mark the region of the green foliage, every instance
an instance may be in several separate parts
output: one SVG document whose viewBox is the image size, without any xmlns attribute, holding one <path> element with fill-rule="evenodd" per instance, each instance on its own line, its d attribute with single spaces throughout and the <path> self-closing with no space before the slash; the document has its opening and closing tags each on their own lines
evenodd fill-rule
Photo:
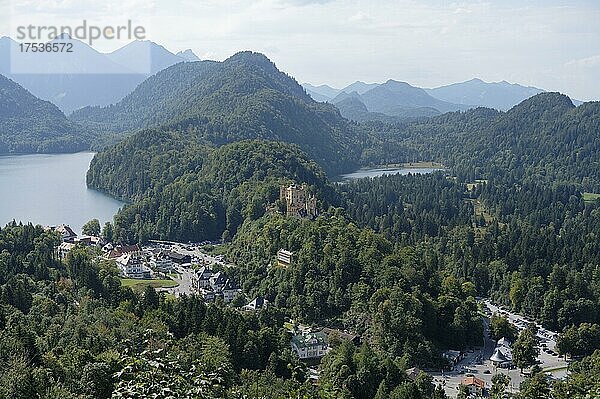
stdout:
<svg viewBox="0 0 600 399">
<path fill-rule="evenodd" d="M 519 336 L 513 345 L 513 363 L 522 370 L 527 367 L 533 366 L 536 362 L 537 357 L 539 354 L 539 349 L 537 335 L 537 328 L 532 324 L 520 332 Z"/>
<path fill-rule="evenodd" d="M 127 206 L 115 217 L 114 237 L 126 241 L 145 241 L 150 238 L 190 241 L 214 240 L 222 238 L 224 231 L 233 236 L 244 219 L 256 219 L 265 213 L 267 206 L 279 199 L 279 186 L 292 182 L 307 183 L 324 203 L 335 201 L 335 194 L 328 184 L 321 169 L 295 146 L 282 143 L 262 141 L 244 141 L 226 145 L 213 150 L 205 149 L 206 155 L 202 161 L 196 160 L 197 153 L 192 151 L 189 160 L 184 153 L 177 160 L 179 166 L 173 166 L 167 174 L 161 166 L 166 155 L 162 146 L 146 148 L 144 135 L 138 135 L 143 150 L 140 155 L 146 164 L 157 165 L 149 169 L 129 168 L 126 162 L 121 162 L 121 148 L 116 148 L 94 159 L 88 177 L 88 182 L 97 188 L 108 189 L 113 181 L 136 182 L 138 173 L 146 173 L 149 184 L 119 189 L 114 194 L 131 196 L 138 200 Z M 121 173 L 122 167 L 134 174 L 128 178 L 125 172 Z"/>
<path fill-rule="evenodd" d="M 559 354 L 564 355 L 568 354 L 575 357 L 582 357 L 592 355 L 595 350 L 600 347 L 600 326 L 597 324 L 583 323 L 578 326 L 573 325 L 560 334 L 556 344 Z"/>
<path fill-rule="evenodd" d="M 515 326 L 505 317 L 497 314 L 493 314 L 490 320 L 490 333 L 493 340 L 497 341 L 502 338 L 505 338 L 512 342 L 514 342 L 517 337 L 517 330 Z"/>
<path fill-rule="evenodd" d="M 54 105 L 47 101 L 43 101 L 37 98 L 13 81 L 0 74 L 0 154 L 19 153 L 77 152 L 87 148 L 86 139 L 82 133 L 83 129 L 74 123 L 69 121 L 61 111 Z"/>
<path fill-rule="evenodd" d="M 101 230 L 100 223 L 98 219 L 93 219 L 84 224 L 82 228 L 82 234 L 86 235 L 95 236 L 99 236 L 101 232 Z"/>
<path fill-rule="evenodd" d="M 281 72 L 264 55 L 250 52 L 241 52 L 222 62 L 207 61 L 177 64 L 160 72 L 139 85 L 137 89 L 116 105 L 103 108 L 87 107 L 74 113 L 73 118 L 79 121 L 102 125 L 111 130 L 133 130 L 150 127 L 166 128 L 180 132 L 186 136 L 194 136 L 196 142 L 205 142 L 217 146 L 237 141 L 256 139 L 287 142 L 296 144 L 328 172 L 340 172 L 357 165 L 363 147 L 368 138 L 361 130 L 341 117 L 336 108 L 329 104 L 314 102 L 294 79 Z"/>
<path fill-rule="evenodd" d="M 366 399 L 372 398 L 425 399 L 445 399 L 446 395 L 434 386 L 432 377 L 422 372 L 414 381 L 409 380 L 401 364 L 389 357 L 378 353 L 371 348 L 368 344 L 364 344 L 357 348 L 350 342 L 346 342 L 331 351 L 323 360 L 322 364 L 321 381 L 322 389 L 327 397 Z"/>
<path fill-rule="evenodd" d="M 446 114 L 423 121 L 392 125 L 370 124 L 365 127 L 389 143 L 389 151 L 397 151 L 398 144 L 417 159 L 436 160 L 451 168 L 456 176 L 467 181 L 478 179 L 494 179 L 509 176 L 513 179 L 526 182 L 542 182 L 550 184 L 560 181 L 576 184 L 592 192 L 598 192 L 600 188 L 600 168 L 594 167 L 599 146 L 598 138 L 600 102 L 590 102 L 575 108 L 568 97 L 557 93 L 541 93 L 526 100 L 505 113 L 483 108 Z"/>
<path fill-rule="evenodd" d="M 441 294 L 442 275 L 424 260 L 428 258 L 424 248 L 405 247 L 397 250 L 382 236 L 356 226 L 334 211 L 312 221 L 268 215 L 254 222 L 246 222 L 233 240 L 228 258 L 235 259 L 239 267 L 234 270 L 238 281 L 243 281 L 243 291 L 273 299 L 275 306 L 288 309 L 293 317 L 306 322 L 318 322 L 324 319 L 343 317 L 354 331 L 368 333 L 377 347 L 395 356 L 405 356 L 408 363 L 439 366 L 441 362 L 436 347 L 453 347 L 458 349 L 480 344 L 482 337 L 482 325 L 474 298 L 465 296 L 459 280 L 458 291 Z M 274 256 L 281 247 L 294 252 L 294 261 L 291 267 L 283 269 L 275 266 Z"/>
</svg>

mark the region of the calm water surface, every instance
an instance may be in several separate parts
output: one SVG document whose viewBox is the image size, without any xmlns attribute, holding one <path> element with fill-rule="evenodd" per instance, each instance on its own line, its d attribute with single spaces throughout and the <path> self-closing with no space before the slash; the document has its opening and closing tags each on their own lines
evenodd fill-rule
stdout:
<svg viewBox="0 0 600 399">
<path fill-rule="evenodd" d="M 398 168 L 391 168 L 382 167 L 378 168 L 362 168 L 354 172 L 347 174 L 342 175 L 338 178 L 342 181 L 352 180 L 356 179 L 365 178 L 369 177 L 369 178 L 381 176 L 386 175 L 394 175 L 398 174 L 402 175 L 413 174 L 425 174 L 434 172 L 443 169 L 435 168 L 406 168 L 402 167 Z"/>
<path fill-rule="evenodd" d="M 84 223 L 93 218 L 99 219 L 102 225 L 105 221 L 112 221 L 113 216 L 123 203 L 99 192 L 86 187 L 86 175 L 93 153 L 78 153 L 50 155 L 43 154 L 10 156 L 0 156 L 0 225 L 3 226 L 13 220 L 45 225 L 68 224 L 78 233 Z"/>
</svg>

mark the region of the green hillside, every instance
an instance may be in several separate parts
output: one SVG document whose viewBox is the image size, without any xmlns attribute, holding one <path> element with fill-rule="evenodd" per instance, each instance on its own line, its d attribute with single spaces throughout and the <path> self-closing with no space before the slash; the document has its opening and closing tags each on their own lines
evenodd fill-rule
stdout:
<svg viewBox="0 0 600 399">
<path fill-rule="evenodd" d="M 76 125 L 68 120 L 62 112 L 54 105 L 46 101 L 42 101 L 8 78 L 0 75 L 0 154 L 19 153 L 60 152 L 73 152 L 82 150 L 86 148 L 85 140 L 81 135 L 81 129 Z"/>
<path fill-rule="evenodd" d="M 222 62 L 207 61 L 177 64 L 161 72 L 142 83 L 136 90 L 116 105 L 103 108 L 89 107 L 74 113 L 72 119 L 109 130 L 119 132 L 151 127 L 165 128 L 195 134 L 197 138 L 213 145 L 220 145 L 241 140 L 258 139 L 281 141 L 296 144 L 329 173 L 335 173 L 348 170 L 358 165 L 362 148 L 369 139 L 361 131 L 342 117 L 333 105 L 314 102 L 295 80 L 279 70 L 264 55 L 250 52 L 241 52 Z"/>
</svg>

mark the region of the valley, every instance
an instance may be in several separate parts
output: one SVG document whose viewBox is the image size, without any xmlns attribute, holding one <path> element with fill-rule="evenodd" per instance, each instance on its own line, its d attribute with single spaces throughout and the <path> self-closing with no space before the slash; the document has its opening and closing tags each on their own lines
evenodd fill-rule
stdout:
<svg viewBox="0 0 600 399">
<path fill-rule="evenodd" d="M 429 90 L 391 79 L 379 84 L 357 82 L 340 91 L 327 86 L 302 85 L 262 53 L 242 50 L 218 61 L 198 60 L 192 52 L 172 53 L 153 42 L 135 42 L 108 54 L 83 46 L 96 63 L 107 63 L 116 71 L 145 69 L 114 92 L 89 76 L 77 78 L 76 88 L 94 98 L 81 102 L 74 96 L 55 106 L 51 87 L 41 95 L 38 77 L 17 81 L 0 76 L 0 355 L 0 398 L 239 398 L 442 399 L 455 398 L 568 399 L 596 397 L 600 386 L 600 181 L 599 155 L 600 102 L 576 103 L 564 94 L 504 82 L 490 83 L 477 79 Z M 153 54 L 151 66 L 136 63 L 147 50 Z"/>
</svg>

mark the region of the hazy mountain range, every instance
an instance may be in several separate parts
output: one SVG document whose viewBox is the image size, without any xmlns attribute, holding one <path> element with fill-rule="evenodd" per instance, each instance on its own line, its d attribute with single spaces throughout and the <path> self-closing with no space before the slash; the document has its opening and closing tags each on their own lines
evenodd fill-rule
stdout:
<svg viewBox="0 0 600 399">
<path fill-rule="evenodd" d="M 176 63 L 199 60 L 191 50 L 174 54 L 163 47 L 150 41 L 135 41 L 110 53 L 101 53 L 81 41 L 66 37 L 52 42 L 65 42 L 73 45 L 72 52 L 42 53 L 22 52 L 17 42 L 8 37 L 1 37 L 0 42 L 0 74 L 10 78 L 41 99 L 50 101 L 59 107 L 65 114 L 88 105 L 107 105 L 115 103 L 134 90 L 137 85 L 153 74 Z"/>
<path fill-rule="evenodd" d="M 59 152 L 75 152 L 90 148 L 85 138 L 88 133 L 72 122 L 51 102 L 41 100 L 13 81 L 0 75 L 0 154 L 15 153 L 31 153 L 42 152 L 46 153 Z"/>
<path fill-rule="evenodd" d="M 487 82 L 476 78 L 468 81 L 429 89 L 416 87 L 404 82 L 389 80 L 384 83 L 366 83 L 359 81 L 341 89 L 336 89 L 327 85 L 316 86 L 306 83 L 303 86 L 311 97 L 317 101 L 326 101 L 337 105 L 344 117 L 356 120 L 386 119 L 388 117 L 398 117 L 405 118 L 430 116 L 451 111 L 470 109 L 481 106 L 506 111 L 526 99 L 546 91 L 539 88 L 504 82 Z M 580 101 L 574 100 L 575 105 L 580 105 Z"/>
</svg>

